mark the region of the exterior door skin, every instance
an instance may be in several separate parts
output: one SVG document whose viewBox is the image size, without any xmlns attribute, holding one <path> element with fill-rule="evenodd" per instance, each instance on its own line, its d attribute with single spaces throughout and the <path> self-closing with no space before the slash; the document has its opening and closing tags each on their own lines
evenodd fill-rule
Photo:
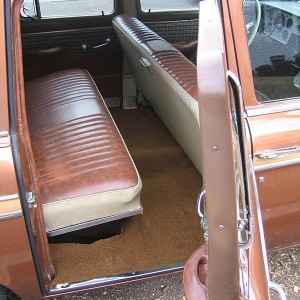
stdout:
<svg viewBox="0 0 300 300">
<path fill-rule="evenodd" d="M 228 71 L 220 4 L 218 0 L 205 0 L 200 2 L 198 55 L 197 60 L 201 147 L 203 166 L 203 176 L 205 184 L 205 197 L 199 197 L 200 202 L 199 207 L 205 207 L 205 211 L 201 214 L 204 231 L 207 235 L 207 261 L 205 261 L 205 246 L 198 250 L 198 260 L 193 257 L 188 261 L 184 276 L 184 285 L 188 300 L 197 299 L 269 299 L 267 267 L 265 256 L 266 252 L 256 187 L 251 158 L 247 151 L 245 117 L 239 80 L 234 73 Z M 195 281 L 193 286 L 189 284 L 195 277 L 190 272 L 192 258 L 198 272 L 194 273 L 201 278 Z M 200 293 L 194 293 L 200 285 L 205 285 L 207 295 L 203 296 L 203 289 L 198 289 Z M 207 275 L 203 280 L 204 266 L 207 262 Z"/>
</svg>

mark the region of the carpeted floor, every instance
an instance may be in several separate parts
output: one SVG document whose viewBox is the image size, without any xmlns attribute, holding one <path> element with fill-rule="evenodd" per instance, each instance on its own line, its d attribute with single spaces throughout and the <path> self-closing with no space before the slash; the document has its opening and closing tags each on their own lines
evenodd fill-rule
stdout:
<svg viewBox="0 0 300 300">
<path fill-rule="evenodd" d="M 52 255 L 57 273 L 53 283 L 71 282 L 111 274 L 116 274 L 147 269 L 158 266 L 186 261 L 189 256 L 203 243 L 203 234 L 200 228 L 200 221 L 196 211 L 196 199 L 202 185 L 202 180 L 200 175 L 157 116 L 150 107 L 140 107 L 134 110 L 110 109 L 113 117 L 125 141 L 142 178 L 143 186 L 141 199 L 144 207 L 144 214 L 130 218 L 124 221 L 121 235 L 89 244 L 54 244 L 50 245 Z"/>
</svg>

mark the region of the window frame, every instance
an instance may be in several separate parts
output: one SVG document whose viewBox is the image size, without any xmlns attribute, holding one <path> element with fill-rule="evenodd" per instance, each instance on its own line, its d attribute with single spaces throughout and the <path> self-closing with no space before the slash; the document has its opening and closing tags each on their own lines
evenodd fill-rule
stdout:
<svg viewBox="0 0 300 300">
<path fill-rule="evenodd" d="M 178 10 L 170 11 L 172 10 L 160 11 L 146 12 L 142 10 L 141 4 L 141 0 L 136 1 L 137 5 L 138 17 L 142 22 L 161 21 L 170 21 L 185 20 L 189 20 L 198 19 L 199 15 L 199 10 Z"/>
<path fill-rule="evenodd" d="M 21 15 L 22 20 L 26 19 L 43 20 L 52 20 L 52 19 L 56 20 L 65 19 L 83 18 L 102 17 L 109 16 L 113 16 L 117 15 L 115 13 L 117 9 L 117 0 L 112 0 L 113 4 L 113 10 L 111 13 L 107 14 L 87 15 L 74 16 L 70 15 L 63 16 L 42 16 L 40 0 L 32 0 L 36 14 L 35 16 L 31 18 L 29 15 L 29 17 L 25 17 Z"/>
<path fill-rule="evenodd" d="M 89 28 L 106 27 L 112 27 L 112 19 L 117 15 L 122 14 L 122 5 L 120 1 L 114 0 L 115 9 L 113 13 L 109 15 L 91 16 L 68 17 L 62 18 L 50 18 L 34 19 L 26 17 L 21 17 L 21 26 L 22 34 L 26 34 L 57 31 L 73 30 L 77 30 Z"/>
<path fill-rule="evenodd" d="M 139 10 L 140 12 L 148 14 L 163 13 L 179 13 L 177 12 L 183 13 L 188 12 L 186 13 L 197 12 L 197 16 L 199 13 L 199 6 L 198 4 L 198 9 L 183 9 L 165 10 L 160 10 L 146 11 L 142 9 L 142 1 L 144 0 L 139 0 L 138 2 Z"/>
</svg>

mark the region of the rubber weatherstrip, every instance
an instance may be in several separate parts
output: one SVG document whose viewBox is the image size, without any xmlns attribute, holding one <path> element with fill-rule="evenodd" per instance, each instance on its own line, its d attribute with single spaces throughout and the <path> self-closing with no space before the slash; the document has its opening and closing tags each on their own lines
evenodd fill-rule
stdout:
<svg viewBox="0 0 300 300">
<path fill-rule="evenodd" d="M 20 161 L 19 159 L 18 144 L 17 130 L 15 108 L 15 97 L 14 93 L 13 72 L 12 42 L 11 11 L 11 6 L 10 0 L 4 0 L 5 18 L 6 45 L 7 65 L 7 71 L 8 75 L 7 77 L 8 87 L 9 109 L 10 127 L 10 131 L 12 147 L 12 151 L 16 173 L 17 181 L 21 203 L 21 205 L 24 217 L 31 250 L 33 258 L 35 268 L 40 288 L 43 295 L 47 294 L 43 279 L 42 272 L 37 253 L 29 212 L 26 197 L 26 193 L 24 187 Z"/>
</svg>

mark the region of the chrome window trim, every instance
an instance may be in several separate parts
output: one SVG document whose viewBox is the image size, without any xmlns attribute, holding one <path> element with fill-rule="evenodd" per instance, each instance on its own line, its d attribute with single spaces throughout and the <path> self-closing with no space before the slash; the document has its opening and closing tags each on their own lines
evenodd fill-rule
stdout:
<svg viewBox="0 0 300 300">
<path fill-rule="evenodd" d="M 294 110 L 299 110 L 300 108 L 300 99 L 298 98 L 297 98 L 293 100 L 271 102 L 267 104 L 259 104 L 255 106 L 246 107 L 246 109 L 248 117 L 251 117 L 264 115 L 278 113 Z"/>
</svg>

